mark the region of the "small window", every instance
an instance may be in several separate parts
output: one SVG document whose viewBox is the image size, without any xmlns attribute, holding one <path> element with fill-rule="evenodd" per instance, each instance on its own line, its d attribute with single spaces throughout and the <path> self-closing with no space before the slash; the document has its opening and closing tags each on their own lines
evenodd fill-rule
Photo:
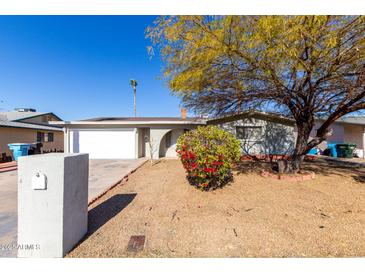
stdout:
<svg viewBox="0 0 365 274">
<path fill-rule="evenodd" d="M 236 137 L 239 139 L 251 140 L 255 140 L 260 139 L 260 138 L 262 134 L 262 127 L 260 126 L 237 126 L 236 129 Z"/>
<path fill-rule="evenodd" d="M 48 134 L 48 140 L 46 141 L 50 142 L 53 142 L 54 140 L 54 133 L 50 132 Z"/>
<path fill-rule="evenodd" d="M 37 142 L 44 142 L 45 140 L 45 134 L 42 132 L 37 132 Z"/>
</svg>

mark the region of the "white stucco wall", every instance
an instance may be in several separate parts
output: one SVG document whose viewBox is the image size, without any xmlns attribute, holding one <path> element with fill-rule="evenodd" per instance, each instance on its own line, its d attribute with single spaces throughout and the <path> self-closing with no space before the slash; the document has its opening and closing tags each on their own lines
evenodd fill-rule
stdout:
<svg viewBox="0 0 365 274">
<path fill-rule="evenodd" d="M 193 125 L 176 125 L 162 126 L 164 127 L 158 126 L 154 126 L 150 128 L 150 137 L 153 142 L 153 159 L 159 159 L 160 157 L 177 158 L 176 149 L 176 143 L 179 136 L 186 130 L 191 130 L 197 127 L 198 125 L 191 124 Z M 165 143 L 166 135 L 171 131 L 171 142 L 169 147 L 166 147 L 166 141 Z M 150 155 L 148 142 L 146 145 L 146 156 L 149 157 Z"/>
<path fill-rule="evenodd" d="M 169 132 L 172 129 L 168 128 L 151 128 L 150 131 L 150 141 L 152 145 L 147 145 L 148 156 L 150 157 L 151 153 L 150 150 L 152 150 L 153 159 L 159 159 L 160 155 L 159 157 L 160 144 L 165 134 Z"/>
<path fill-rule="evenodd" d="M 165 134 L 161 141 L 159 155 L 160 153 L 160 157 L 175 158 L 177 157 L 176 148 L 176 144 L 178 139 L 180 135 L 184 133 L 184 129 L 174 129 L 169 132 Z M 171 145 L 167 146 L 167 140 L 166 140 L 168 135 L 170 135 L 170 144 Z"/>
<path fill-rule="evenodd" d="M 236 136 L 236 138 L 240 140 L 241 144 L 241 152 L 244 154 L 286 154 L 291 152 L 294 147 L 295 142 L 294 127 L 289 126 L 277 123 L 256 118 L 244 118 L 237 120 L 218 124 L 216 125 Z M 247 139 L 241 139 L 237 136 L 236 127 L 241 127 L 239 126 L 245 127 L 256 126 L 261 127 L 261 133 L 256 136 L 251 136 Z"/>
</svg>

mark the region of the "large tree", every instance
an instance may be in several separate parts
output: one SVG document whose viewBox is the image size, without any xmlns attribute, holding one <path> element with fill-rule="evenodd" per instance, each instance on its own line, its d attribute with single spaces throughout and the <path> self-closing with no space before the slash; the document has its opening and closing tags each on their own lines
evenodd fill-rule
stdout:
<svg viewBox="0 0 365 274">
<path fill-rule="evenodd" d="M 329 127 L 334 121 L 347 114 L 359 111 L 365 108 L 365 16 L 171 16 L 159 17 L 147 31 L 147 36 L 151 38 L 155 49 L 160 50 L 165 63 L 164 74 L 172 91 L 180 96 L 184 105 L 197 113 L 210 113 L 214 115 L 239 112 L 249 109 L 258 109 L 274 112 L 291 117 L 295 120 L 298 133 L 295 148 L 290 160 L 289 171 L 294 172 L 299 170 L 305 154 L 326 139 L 330 133 Z M 314 139 L 309 140 L 310 133 L 319 117 L 322 121 Z"/>
</svg>

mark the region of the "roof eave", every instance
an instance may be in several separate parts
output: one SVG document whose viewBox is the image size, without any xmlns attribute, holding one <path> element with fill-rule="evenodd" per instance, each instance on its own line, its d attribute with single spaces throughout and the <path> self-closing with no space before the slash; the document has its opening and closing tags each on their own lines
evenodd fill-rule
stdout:
<svg viewBox="0 0 365 274">
<path fill-rule="evenodd" d="M 246 111 L 248 112 L 243 112 L 235 114 L 227 115 L 219 117 L 211 118 L 207 121 L 207 124 L 216 124 L 220 123 L 231 122 L 239 119 L 248 118 L 255 118 L 268 120 L 274 122 L 276 122 L 290 126 L 294 126 L 296 122 L 292 119 L 284 117 L 270 113 L 253 111 Z"/>
<path fill-rule="evenodd" d="M 52 127 L 30 127 L 14 125 L 6 125 L 0 124 L 0 127 L 5 128 L 16 128 L 25 129 L 34 130 L 53 131 L 57 131 L 62 132 L 63 130 L 62 128 Z"/>
<path fill-rule="evenodd" d="M 207 123 L 204 121 L 53 121 L 48 123 L 55 125 L 61 125 L 65 126 L 70 125 L 190 125 L 188 124 L 195 125 L 204 125 Z"/>
</svg>

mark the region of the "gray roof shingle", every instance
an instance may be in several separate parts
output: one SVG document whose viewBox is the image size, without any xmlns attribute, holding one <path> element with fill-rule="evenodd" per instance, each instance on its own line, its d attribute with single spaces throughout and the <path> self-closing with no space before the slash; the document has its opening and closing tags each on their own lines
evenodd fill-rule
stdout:
<svg viewBox="0 0 365 274">
<path fill-rule="evenodd" d="M 0 127 L 4 127 L 21 128 L 32 129 L 41 130 L 58 131 L 62 131 L 62 129 L 58 127 L 52 126 L 43 125 L 37 124 L 26 123 L 9 121 L 4 121 L 0 120 Z"/>
<path fill-rule="evenodd" d="M 45 112 L 28 112 L 14 111 L 10 111 L 8 112 L 0 112 L 0 120 L 15 121 L 38 116 L 46 114 L 49 114 Z"/>
</svg>

